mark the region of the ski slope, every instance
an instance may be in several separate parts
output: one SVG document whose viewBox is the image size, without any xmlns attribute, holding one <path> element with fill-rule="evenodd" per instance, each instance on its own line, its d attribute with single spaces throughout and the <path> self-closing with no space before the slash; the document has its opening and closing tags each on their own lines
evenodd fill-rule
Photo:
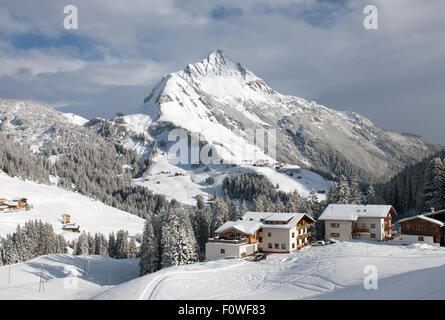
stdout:
<svg viewBox="0 0 445 320">
<path fill-rule="evenodd" d="M 445 248 L 438 248 L 425 245 L 402 246 L 394 244 L 349 241 L 320 247 L 307 247 L 295 253 L 268 255 L 268 259 L 258 262 L 236 259 L 226 259 L 168 268 L 146 276 L 129 281 L 97 295 L 95 299 L 243 299 L 380 299 L 384 298 L 399 299 L 417 299 L 428 298 L 445 299 L 445 280 L 440 275 L 445 269 Z M 378 290 L 365 290 L 363 284 L 365 275 L 364 268 L 369 265 L 376 266 L 378 271 Z"/>
<path fill-rule="evenodd" d="M 97 294 L 121 283 L 137 277 L 139 272 L 138 259 L 125 259 L 119 260 L 104 256 L 73 256 L 65 254 L 54 254 L 39 257 L 23 263 L 0 267 L 0 300 L 15 299 L 70 299 L 88 299 Z M 40 278 L 42 267 L 44 284 L 40 287 Z"/>
<path fill-rule="evenodd" d="M 134 300 L 187 299 L 222 300 L 251 299 L 255 300 L 270 299 L 286 300 L 295 299 L 445 299 L 445 279 L 440 276 L 445 270 L 445 249 L 424 245 L 401 246 L 397 244 L 349 241 L 320 247 L 308 247 L 294 253 L 286 254 L 270 254 L 264 261 L 254 262 L 244 259 L 224 259 L 168 268 L 142 277 L 138 277 L 138 259 L 124 259 L 118 260 L 103 256 L 73 256 L 65 254 L 58 254 L 43 256 L 23 263 L 0 267 L 0 299 L 129 299 Z M 378 267 L 378 290 L 365 290 L 363 285 L 365 265 Z M 44 292 L 39 290 L 40 273 L 43 266 Z"/>
<path fill-rule="evenodd" d="M 130 235 L 141 234 L 144 226 L 144 220 L 130 213 L 108 206 L 103 203 L 77 193 L 67 191 L 58 187 L 41 184 L 30 181 L 24 181 L 18 178 L 13 178 L 0 171 L 0 198 L 12 199 L 24 197 L 28 199 L 28 203 L 33 205 L 34 209 L 27 211 L 21 211 L 9 213 L 0 213 L 0 238 L 6 238 L 6 235 L 15 231 L 18 224 L 24 225 L 26 221 L 31 220 L 40 219 L 53 225 L 55 233 L 62 234 L 68 241 L 78 237 L 79 233 L 74 233 L 62 230 L 62 225 L 59 220 L 64 213 L 71 214 L 71 221 L 80 226 L 80 231 L 95 233 L 98 232 L 107 235 L 113 231 L 115 232 L 121 229 L 128 230 Z"/>
</svg>

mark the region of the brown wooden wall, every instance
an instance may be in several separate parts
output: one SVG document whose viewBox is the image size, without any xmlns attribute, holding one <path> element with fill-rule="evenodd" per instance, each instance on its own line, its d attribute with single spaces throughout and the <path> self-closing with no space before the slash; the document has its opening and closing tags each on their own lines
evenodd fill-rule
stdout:
<svg viewBox="0 0 445 320">
<path fill-rule="evenodd" d="M 433 236 L 441 236 L 445 235 L 445 228 L 431 222 L 418 218 L 414 219 L 400 223 L 401 227 L 400 231 L 402 235 L 403 234 L 410 235 Z M 421 229 L 418 231 L 416 230 L 416 226 L 424 227 L 423 232 Z M 409 230 L 406 229 L 406 226 L 409 226 Z"/>
</svg>

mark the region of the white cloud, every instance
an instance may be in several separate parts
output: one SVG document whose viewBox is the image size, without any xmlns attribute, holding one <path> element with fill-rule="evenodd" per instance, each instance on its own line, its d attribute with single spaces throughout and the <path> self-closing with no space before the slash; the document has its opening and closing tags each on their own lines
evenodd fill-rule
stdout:
<svg viewBox="0 0 445 320">
<path fill-rule="evenodd" d="M 129 105 L 141 101 L 163 74 L 181 69 L 187 64 L 202 59 L 212 50 L 219 48 L 263 78 L 274 88 L 285 93 L 318 100 L 325 105 L 360 112 L 388 128 L 425 134 L 445 144 L 440 129 L 432 132 L 430 128 L 441 128 L 439 120 L 445 116 L 435 107 L 445 99 L 445 93 L 437 85 L 445 82 L 445 41 L 444 0 L 390 0 L 372 0 L 379 10 L 379 30 L 367 31 L 362 27 L 364 2 L 348 0 L 342 10 L 335 10 L 339 6 L 325 1 L 309 0 L 239 1 L 208 1 L 186 0 L 149 1 L 135 0 L 131 1 L 109 0 L 85 1 L 73 0 L 79 11 L 79 30 L 71 30 L 72 34 L 91 39 L 91 49 L 104 55 L 103 60 L 83 61 L 82 55 L 62 48 L 49 49 L 17 50 L 4 42 L 0 44 L 0 76 L 22 79 L 28 94 L 51 101 L 89 101 L 99 115 L 108 115 L 113 104 L 118 108 L 127 99 Z M 56 0 L 30 0 L 12 1 L 0 0 L 0 22 L 5 21 L 8 34 L 32 32 L 51 37 L 58 37 L 68 33 L 63 27 L 63 3 Z M 307 23 L 297 15 L 288 14 L 288 10 L 309 10 L 327 9 L 333 25 L 316 27 Z M 233 19 L 213 20 L 210 16 L 211 10 L 219 5 L 242 10 L 242 14 Z M 425 125 L 420 121 L 429 111 L 434 112 L 437 123 Z M 41 90 L 42 86 L 51 87 L 52 95 Z M 116 96 L 108 97 L 114 92 L 122 98 L 117 102 Z M 258 10 L 261 5 L 270 10 Z M 404 113 L 403 121 L 397 116 Z"/>
</svg>

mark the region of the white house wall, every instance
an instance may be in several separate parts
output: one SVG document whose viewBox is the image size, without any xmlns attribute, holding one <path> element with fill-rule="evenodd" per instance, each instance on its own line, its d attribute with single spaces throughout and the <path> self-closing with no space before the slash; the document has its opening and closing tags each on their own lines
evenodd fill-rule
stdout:
<svg viewBox="0 0 445 320">
<path fill-rule="evenodd" d="M 236 257 L 238 258 L 242 256 L 244 252 L 247 255 L 251 255 L 258 251 L 258 243 L 250 244 L 244 244 L 240 245 L 230 244 L 219 242 L 206 242 L 206 260 L 210 260 L 222 257 Z M 221 249 L 225 249 L 225 253 L 221 253 Z"/>
<path fill-rule="evenodd" d="M 401 236 L 401 240 L 403 244 L 421 243 L 425 243 L 431 245 L 435 245 L 439 246 L 439 244 L 438 243 L 434 243 L 434 238 L 431 236 L 423 236 L 424 240 L 425 241 L 419 241 L 419 236 L 417 235 L 410 235 L 402 234 Z"/>
<path fill-rule="evenodd" d="M 303 244 L 303 239 L 301 239 L 299 243 L 297 239 L 298 236 L 308 232 L 307 228 L 298 230 L 296 224 L 293 228 L 289 229 L 271 228 L 263 227 L 258 236 L 262 238 L 262 242 L 259 245 L 263 252 L 289 252 L 297 250 L 298 246 Z M 269 243 L 272 243 L 272 248 L 269 248 Z M 275 244 L 278 244 L 278 249 L 276 249 Z M 284 243 L 285 248 L 281 247 Z M 294 233 L 294 237 L 292 237 L 292 233 Z M 270 232 L 270 237 L 268 236 Z M 294 244 L 294 247 L 291 245 Z"/>
<path fill-rule="evenodd" d="M 352 239 L 351 231 L 351 227 L 352 227 L 351 221 L 333 220 L 329 220 L 325 221 L 325 238 L 329 239 L 330 238 L 343 241 Z M 334 223 L 339 224 L 339 227 L 331 227 L 331 223 Z M 331 235 L 333 233 L 339 233 L 339 237 L 335 237 Z"/>
</svg>

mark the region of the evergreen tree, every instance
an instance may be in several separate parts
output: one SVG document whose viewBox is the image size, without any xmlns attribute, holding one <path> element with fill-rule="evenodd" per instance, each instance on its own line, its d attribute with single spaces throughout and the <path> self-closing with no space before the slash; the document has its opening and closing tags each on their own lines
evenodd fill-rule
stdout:
<svg viewBox="0 0 445 320">
<path fill-rule="evenodd" d="M 111 257 L 116 257 L 116 241 L 114 232 L 113 232 L 109 235 L 108 246 L 108 255 Z"/>
<path fill-rule="evenodd" d="M 148 217 L 145 222 L 144 230 L 142 236 L 142 241 L 141 245 L 140 250 L 141 259 L 139 264 L 140 268 L 140 276 L 153 272 L 158 270 L 159 266 L 159 251 L 158 244 L 156 240 L 153 227 L 153 223 L 151 217 Z"/>
<path fill-rule="evenodd" d="M 115 258 L 120 259 L 124 259 L 129 258 L 130 252 L 129 248 L 128 235 L 128 231 L 123 230 L 119 230 L 117 233 L 115 247 L 115 251 L 116 255 Z"/>
<path fill-rule="evenodd" d="M 370 184 L 366 193 L 366 204 L 376 204 L 376 193 L 373 185 L 371 183 L 371 186 Z"/>
<path fill-rule="evenodd" d="M 194 236 L 190 218 L 183 208 L 178 207 L 170 209 L 170 223 L 163 226 L 162 231 L 162 237 L 161 242 L 162 246 L 161 267 L 163 268 L 176 265 L 189 264 L 198 261 L 197 244 Z"/>
<path fill-rule="evenodd" d="M 88 255 L 89 253 L 89 247 L 88 240 L 87 236 L 85 232 L 82 232 L 79 236 L 77 240 L 76 249 L 75 255 Z"/>
</svg>

